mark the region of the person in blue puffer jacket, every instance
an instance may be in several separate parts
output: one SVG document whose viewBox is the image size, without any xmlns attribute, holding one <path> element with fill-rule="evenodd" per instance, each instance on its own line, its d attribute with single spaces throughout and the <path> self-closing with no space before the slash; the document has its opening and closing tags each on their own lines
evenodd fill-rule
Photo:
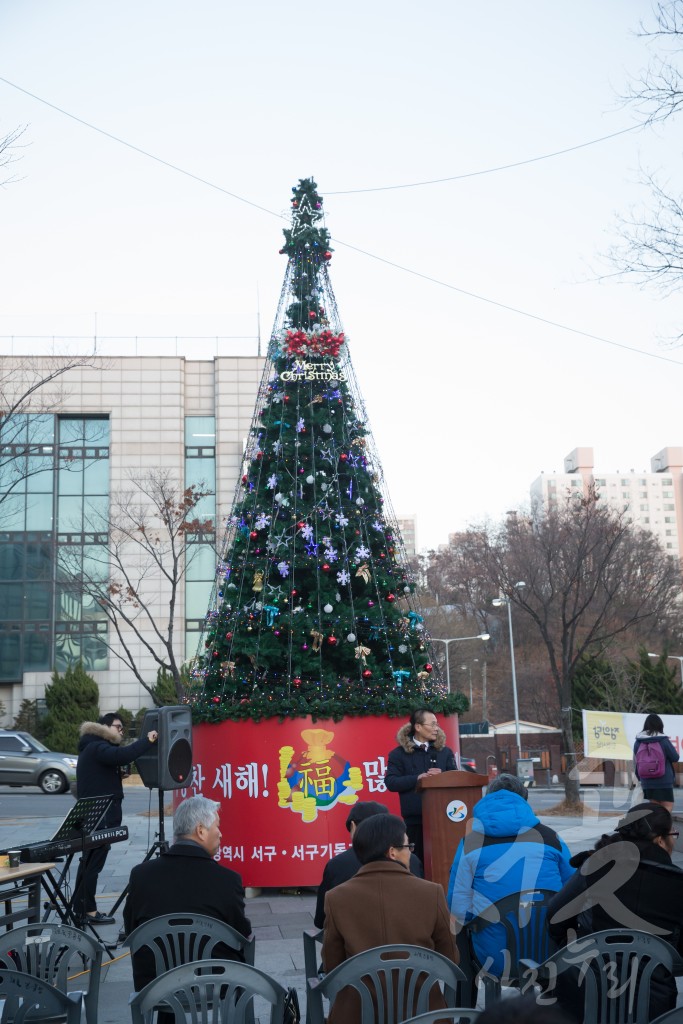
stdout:
<svg viewBox="0 0 683 1024">
<path fill-rule="evenodd" d="M 480 914 L 491 904 L 507 896 L 523 890 L 536 888 L 558 891 L 575 872 L 570 863 L 571 852 L 554 830 L 541 823 L 528 804 L 526 787 L 514 776 L 503 774 L 490 784 L 486 794 L 473 808 L 472 829 L 459 844 L 450 873 L 447 902 L 460 927 Z M 480 966 L 500 978 L 504 971 L 505 930 L 501 924 L 493 924 L 472 935 L 473 950 Z"/>
</svg>

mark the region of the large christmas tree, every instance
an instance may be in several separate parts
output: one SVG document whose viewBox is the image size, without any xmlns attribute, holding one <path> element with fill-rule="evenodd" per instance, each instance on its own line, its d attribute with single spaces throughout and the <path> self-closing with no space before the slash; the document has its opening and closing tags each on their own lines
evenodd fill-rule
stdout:
<svg viewBox="0 0 683 1024">
<path fill-rule="evenodd" d="M 432 662 L 428 634 L 415 597 L 415 585 L 383 484 L 383 479 L 329 279 L 330 237 L 322 222 L 322 200 L 312 179 L 303 179 L 292 191 L 292 227 L 284 231 L 288 265 L 244 460 L 243 474 L 235 498 L 217 571 L 217 581 L 193 675 L 192 701 L 198 721 L 292 715 L 330 717 L 376 714 L 403 715 L 422 703 L 448 714 L 467 709 L 463 695 L 448 695 Z"/>
</svg>

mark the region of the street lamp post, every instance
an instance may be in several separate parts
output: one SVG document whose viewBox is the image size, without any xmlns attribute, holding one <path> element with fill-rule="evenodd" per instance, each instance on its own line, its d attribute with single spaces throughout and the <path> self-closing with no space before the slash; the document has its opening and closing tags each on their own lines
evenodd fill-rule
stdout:
<svg viewBox="0 0 683 1024">
<path fill-rule="evenodd" d="M 430 638 L 431 642 L 440 642 L 445 644 L 446 658 L 446 671 L 448 692 L 451 693 L 450 682 L 449 657 L 449 645 L 454 642 L 479 639 L 479 640 L 486 641 L 490 638 L 488 633 L 483 633 L 475 636 L 463 637 L 455 637 L 447 639 L 437 638 Z"/>
<path fill-rule="evenodd" d="M 683 656 L 667 655 L 667 659 L 678 660 L 680 665 L 681 675 L 681 684 L 683 688 Z M 662 655 L 656 653 L 652 653 L 648 652 L 648 657 L 660 659 Z"/>
<path fill-rule="evenodd" d="M 517 750 L 518 759 L 521 755 L 521 743 L 518 702 L 515 661 L 511 606 L 511 599 L 508 597 L 500 597 L 492 600 L 492 604 L 496 607 L 507 606 L 509 629 L 512 683 L 515 729 Z M 521 589 L 526 586 L 525 582 L 520 581 L 514 585 L 514 589 Z"/>
</svg>

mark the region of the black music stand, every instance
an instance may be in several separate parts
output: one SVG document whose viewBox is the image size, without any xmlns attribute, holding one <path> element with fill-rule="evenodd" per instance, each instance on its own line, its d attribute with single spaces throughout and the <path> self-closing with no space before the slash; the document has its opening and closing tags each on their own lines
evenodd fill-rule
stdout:
<svg viewBox="0 0 683 1024">
<path fill-rule="evenodd" d="M 81 857 L 86 857 L 85 840 L 93 833 L 107 813 L 113 801 L 113 795 L 80 798 L 69 811 L 52 838 L 51 842 L 72 842 L 79 839 L 81 845 Z M 43 884 L 51 899 L 43 920 L 48 918 L 51 909 L 55 909 L 63 923 L 79 926 L 80 922 L 74 908 L 75 893 L 69 898 L 63 893 L 63 886 L 68 875 L 75 851 L 69 853 L 59 877 L 55 879 L 50 872 L 48 875 L 50 886 Z"/>
</svg>

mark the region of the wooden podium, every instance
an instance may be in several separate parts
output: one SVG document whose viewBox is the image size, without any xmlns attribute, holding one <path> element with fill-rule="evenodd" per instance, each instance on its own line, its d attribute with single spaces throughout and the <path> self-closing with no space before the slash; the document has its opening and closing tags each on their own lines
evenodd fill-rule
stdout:
<svg viewBox="0 0 683 1024">
<path fill-rule="evenodd" d="M 422 795 L 423 832 L 425 861 L 424 866 L 426 878 L 440 883 L 446 894 L 452 862 L 459 842 L 465 836 L 473 807 L 482 798 L 482 788 L 490 781 L 486 775 L 460 770 L 453 770 L 419 780 L 416 788 Z"/>
</svg>

